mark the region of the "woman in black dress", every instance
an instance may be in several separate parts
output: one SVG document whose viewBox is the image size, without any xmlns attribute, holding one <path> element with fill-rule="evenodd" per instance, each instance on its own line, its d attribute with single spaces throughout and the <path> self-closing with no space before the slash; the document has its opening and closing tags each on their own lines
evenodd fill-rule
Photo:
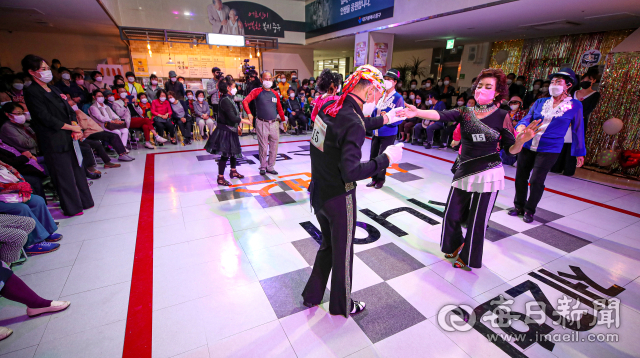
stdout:
<svg viewBox="0 0 640 358">
<path fill-rule="evenodd" d="M 89 209 L 95 205 L 85 176 L 85 171 L 79 162 L 76 150 L 81 151 L 77 142 L 82 136 L 82 128 L 78 126 L 75 112 L 67 102 L 66 97 L 57 87 L 47 85 L 52 79 L 51 69 L 45 60 L 35 55 L 27 55 L 22 61 L 23 71 L 29 73 L 34 79 L 35 83 L 25 89 L 25 102 L 32 116 L 31 124 L 35 132 L 39 143 L 39 147 L 43 153 L 50 176 L 59 196 L 61 208 L 65 216 L 73 216 L 82 214 L 84 209 Z"/>
<path fill-rule="evenodd" d="M 516 139 L 509 129 L 510 119 L 507 111 L 498 108 L 499 103 L 509 95 L 504 73 L 498 69 L 486 69 L 481 72 L 473 86 L 477 104 L 474 108 L 462 107 L 443 111 L 421 110 L 409 105 L 397 115 L 409 117 L 419 117 L 434 121 L 456 122 L 460 124 L 462 148 L 446 205 L 441 238 L 441 249 L 446 258 L 457 258 L 453 266 L 460 268 L 472 267 L 479 269 L 482 265 L 483 243 L 487 224 L 499 190 L 504 189 L 504 173 L 498 147 L 502 148 L 511 155 L 517 154 L 525 143 L 537 133 L 540 121 L 533 121 Z M 461 224 L 466 218 L 467 224 L 466 238 L 462 236 Z"/>
<path fill-rule="evenodd" d="M 226 79 L 218 82 L 218 89 L 221 96 L 218 109 L 218 126 L 209 138 L 205 146 L 205 150 L 212 154 L 217 154 L 221 155 L 218 164 L 219 175 L 217 181 L 218 185 L 228 186 L 233 185 L 223 177 L 227 160 L 230 160 L 230 179 L 237 178 L 241 179 L 245 177 L 236 171 L 236 160 L 242 157 L 242 153 L 239 140 L 238 127 L 241 122 L 251 125 L 251 121 L 242 119 L 239 114 L 238 108 L 233 99 L 237 91 L 235 81 L 228 82 Z"/>
</svg>

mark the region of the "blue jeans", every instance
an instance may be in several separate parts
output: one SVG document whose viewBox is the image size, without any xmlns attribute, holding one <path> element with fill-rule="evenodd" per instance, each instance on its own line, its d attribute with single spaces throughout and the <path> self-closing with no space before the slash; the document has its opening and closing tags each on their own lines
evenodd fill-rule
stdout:
<svg viewBox="0 0 640 358">
<path fill-rule="evenodd" d="M 47 207 L 43 198 L 37 195 L 32 194 L 30 200 L 24 203 L 8 203 L 0 202 L 0 213 L 3 213 L 33 218 L 36 223 L 35 229 L 29 234 L 25 247 L 27 247 L 42 242 L 57 230 L 56 224 Z"/>
</svg>

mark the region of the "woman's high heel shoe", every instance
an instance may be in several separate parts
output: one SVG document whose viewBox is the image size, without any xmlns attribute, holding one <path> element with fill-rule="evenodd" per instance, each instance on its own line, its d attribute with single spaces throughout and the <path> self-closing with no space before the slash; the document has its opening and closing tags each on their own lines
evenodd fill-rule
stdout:
<svg viewBox="0 0 640 358">
<path fill-rule="evenodd" d="M 462 269 L 466 269 L 470 270 L 470 269 L 467 264 L 464 263 L 461 258 L 457 258 L 457 260 L 453 263 L 453 267 Z"/>
<path fill-rule="evenodd" d="M 459 253 L 462 249 L 464 245 L 463 243 L 457 250 L 450 254 L 444 254 L 445 258 L 453 258 L 457 257 Z"/>
<path fill-rule="evenodd" d="M 242 175 L 235 170 L 236 169 L 231 169 L 230 173 L 230 177 L 231 179 L 235 178 L 239 178 L 240 179 L 244 178 L 244 175 Z"/>
<path fill-rule="evenodd" d="M 219 175 L 217 179 L 217 184 L 220 185 L 226 186 L 230 186 L 233 184 L 231 183 L 225 179 L 223 175 Z"/>
</svg>

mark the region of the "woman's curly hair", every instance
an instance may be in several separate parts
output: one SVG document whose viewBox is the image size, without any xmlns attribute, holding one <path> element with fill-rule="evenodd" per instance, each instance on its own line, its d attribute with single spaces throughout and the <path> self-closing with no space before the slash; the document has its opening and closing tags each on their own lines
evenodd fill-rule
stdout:
<svg viewBox="0 0 640 358">
<path fill-rule="evenodd" d="M 340 78 L 338 74 L 332 73 L 330 69 L 324 69 L 318 77 L 316 84 L 316 89 L 322 93 L 326 93 L 329 89 L 332 83 L 337 90 L 340 85 Z"/>
<path fill-rule="evenodd" d="M 507 82 L 507 77 L 501 69 L 489 68 L 490 69 L 485 69 L 480 72 L 472 86 L 472 91 L 476 92 L 475 91 L 480 81 L 484 78 L 496 78 L 496 85 L 495 90 L 497 95 L 493 102 L 499 103 L 504 99 L 509 99 L 509 92 Z"/>
</svg>

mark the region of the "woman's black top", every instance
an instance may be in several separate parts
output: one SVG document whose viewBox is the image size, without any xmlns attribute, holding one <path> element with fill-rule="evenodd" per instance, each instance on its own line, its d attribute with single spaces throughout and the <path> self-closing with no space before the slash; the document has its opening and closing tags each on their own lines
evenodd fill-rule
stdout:
<svg viewBox="0 0 640 358">
<path fill-rule="evenodd" d="M 24 95 L 26 104 L 32 118 L 31 125 L 36 133 L 40 149 L 43 153 L 64 152 L 73 150 L 73 141 L 71 137 L 71 131 L 63 130 L 62 127 L 66 124 L 70 125 L 77 120 L 75 112 L 67 102 L 60 97 L 61 93 L 60 89 L 54 86 L 49 86 L 51 91 L 47 92 L 42 86 L 34 83 L 34 86 L 29 86 L 24 89 Z"/>
<path fill-rule="evenodd" d="M 601 96 L 599 92 L 592 92 L 588 97 L 584 98 L 581 102 L 583 106 L 583 123 L 586 133 L 586 128 L 588 128 L 588 123 L 589 117 L 591 113 L 596 107 L 600 100 Z M 576 95 L 576 99 L 578 99 Z"/>
<path fill-rule="evenodd" d="M 454 181 L 459 178 L 486 170 L 502 164 L 498 149 L 498 145 L 508 153 L 508 149 L 515 143 L 515 138 L 512 132 L 508 128 L 506 121 L 511 121 L 507 111 L 501 109 L 497 109 L 489 115 L 481 119 L 476 117 L 473 109 L 465 107 L 461 107 L 451 110 L 439 111 L 440 120 L 444 122 L 455 122 L 460 124 L 461 130 L 461 146 L 460 163 L 454 176 Z"/>
<path fill-rule="evenodd" d="M 222 96 L 219 103 L 219 109 L 217 122 L 224 125 L 231 126 L 235 126 L 241 122 L 238 109 L 231 95 L 227 94 Z"/>
</svg>

